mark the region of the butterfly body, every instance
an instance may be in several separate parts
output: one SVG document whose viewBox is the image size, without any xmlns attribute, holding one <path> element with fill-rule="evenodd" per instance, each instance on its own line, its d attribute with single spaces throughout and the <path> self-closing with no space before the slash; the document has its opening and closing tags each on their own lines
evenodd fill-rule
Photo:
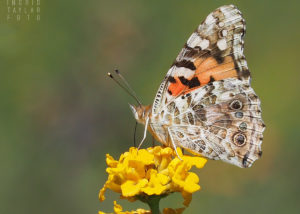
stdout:
<svg viewBox="0 0 300 214">
<path fill-rule="evenodd" d="M 214 160 L 222 160 L 240 167 L 250 167 L 261 155 L 261 145 L 265 126 L 261 118 L 261 112 L 260 101 L 250 85 L 250 73 L 243 52 L 243 37 L 245 33 L 245 22 L 239 10 L 233 5 L 225 5 L 212 12 L 190 37 L 172 65 L 157 92 L 153 105 L 132 107 L 133 112 L 138 122 L 143 123 L 150 132 L 158 141 L 167 146 L 175 147 L 179 146 L 195 154 L 201 155 Z"/>
</svg>

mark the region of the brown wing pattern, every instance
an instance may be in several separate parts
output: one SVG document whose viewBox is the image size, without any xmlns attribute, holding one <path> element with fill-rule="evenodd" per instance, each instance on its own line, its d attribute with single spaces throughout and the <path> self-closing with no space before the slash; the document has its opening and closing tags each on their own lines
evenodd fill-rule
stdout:
<svg viewBox="0 0 300 214">
<path fill-rule="evenodd" d="M 197 89 L 184 97 L 187 102 L 182 102 L 182 97 L 174 99 L 174 112 L 170 112 L 168 106 L 163 110 L 171 115 L 168 117 L 166 112 L 163 116 L 172 118 L 172 125 L 169 126 L 170 134 L 176 145 L 184 148 L 194 153 L 200 154 L 211 159 L 222 160 L 241 167 L 250 167 L 254 161 L 261 157 L 261 145 L 263 137 L 262 134 L 265 128 L 261 115 L 260 101 L 251 87 L 242 81 L 237 79 L 227 79 L 223 81 L 217 81 L 213 83 Z"/>
</svg>

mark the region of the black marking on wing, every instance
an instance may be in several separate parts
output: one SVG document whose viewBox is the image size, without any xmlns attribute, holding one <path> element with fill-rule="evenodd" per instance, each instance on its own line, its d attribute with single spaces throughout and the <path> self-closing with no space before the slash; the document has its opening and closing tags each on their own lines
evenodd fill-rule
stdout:
<svg viewBox="0 0 300 214">
<path fill-rule="evenodd" d="M 183 57 L 190 57 L 195 58 L 201 51 L 200 47 L 198 47 L 192 48 L 187 45 L 187 44 L 186 42 L 184 46 L 185 52 Z"/>
<path fill-rule="evenodd" d="M 177 67 L 183 67 L 187 68 L 191 70 L 196 70 L 196 68 L 193 62 L 192 62 L 188 60 L 182 60 L 180 61 L 175 61 L 173 65 L 175 65 Z"/>
<path fill-rule="evenodd" d="M 183 54 L 182 58 L 186 57 L 189 58 L 197 58 L 199 57 L 206 58 L 213 55 L 211 51 L 206 49 L 207 50 L 200 50 L 202 49 L 198 46 L 196 46 L 193 48 L 189 47 L 186 42 L 183 49 L 184 51 L 184 56 Z"/>
<path fill-rule="evenodd" d="M 214 55 L 215 60 L 219 63 L 217 64 L 222 64 L 224 61 L 225 59 L 226 58 L 221 55 L 222 51 L 219 52 L 221 53 Z"/>
<path fill-rule="evenodd" d="M 242 163 L 244 167 L 247 167 L 247 160 L 249 156 L 249 153 L 246 153 L 243 158 Z"/>
<path fill-rule="evenodd" d="M 241 79 L 250 77 L 250 73 L 249 69 L 248 69 L 244 67 L 240 68 L 239 64 L 238 66 L 238 61 L 245 60 L 246 60 L 245 57 L 241 57 L 240 59 L 235 59 L 234 57 L 234 64 L 238 74 L 238 78 Z"/>
<path fill-rule="evenodd" d="M 215 81 L 215 80 L 211 75 L 210 78 L 209 83 L 211 83 Z"/>
<path fill-rule="evenodd" d="M 198 78 L 196 77 L 194 77 L 190 80 L 189 80 L 182 76 L 180 76 L 179 79 L 183 85 L 185 85 L 189 87 L 189 88 L 193 88 L 199 86 L 200 86 L 200 82 Z"/>
<path fill-rule="evenodd" d="M 189 80 L 182 76 L 180 76 L 179 79 L 183 85 L 184 85 L 188 86 L 189 82 Z"/>
<path fill-rule="evenodd" d="M 199 86 L 200 86 L 200 82 L 198 78 L 196 77 L 192 78 L 189 82 L 189 88 L 193 88 Z"/>
<path fill-rule="evenodd" d="M 170 76 L 169 75 L 168 81 L 172 83 L 176 83 L 176 79 L 174 77 Z"/>
</svg>

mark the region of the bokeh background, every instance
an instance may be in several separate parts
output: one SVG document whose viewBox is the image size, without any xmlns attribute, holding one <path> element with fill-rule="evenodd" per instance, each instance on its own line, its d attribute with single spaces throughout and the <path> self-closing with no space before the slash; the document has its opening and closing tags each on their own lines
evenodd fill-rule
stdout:
<svg viewBox="0 0 300 214">
<path fill-rule="evenodd" d="M 6 1 L 2 0 L 0 13 L 0 168 L 0 213 L 52 213 L 95 213 L 99 210 L 112 211 L 113 200 L 117 200 L 127 210 L 148 206 L 138 202 L 132 203 L 118 199 L 118 194 L 107 192 L 107 200 L 102 203 L 98 202 L 98 192 L 108 177 L 105 172 L 105 154 L 109 153 L 116 158 L 133 144 L 134 119 L 127 104 L 135 102 L 105 75 L 116 68 L 120 69 L 145 104 L 150 104 L 162 79 L 188 37 L 209 12 L 222 5 L 232 3 L 237 5 L 244 15 L 247 23 L 247 31 L 245 39 L 245 52 L 253 78 L 252 85 L 262 101 L 263 118 L 267 126 L 263 144 L 264 156 L 249 169 L 241 169 L 219 161 L 209 161 L 204 169 L 195 171 L 199 174 L 202 190 L 196 193 L 191 204 L 185 213 L 298 213 L 300 208 L 299 198 L 300 176 L 299 164 L 300 138 L 299 113 L 300 105 L 300 83 L 299 54 L 300 22 L 299 1 L 258 0 L 244 1 L 205 1 L 201 0 L 177 1 L 122 0 L 106 1 L 87 0 L 51 1 L 41 0 L 41 21 L 6 20 Z M 180 196 L 175 194 L 161 201 L 161 207 L 180 207 L 182 200 Z M 138 132 L 140 137 L 143 129 L 140 125 Z"/>
</svg>

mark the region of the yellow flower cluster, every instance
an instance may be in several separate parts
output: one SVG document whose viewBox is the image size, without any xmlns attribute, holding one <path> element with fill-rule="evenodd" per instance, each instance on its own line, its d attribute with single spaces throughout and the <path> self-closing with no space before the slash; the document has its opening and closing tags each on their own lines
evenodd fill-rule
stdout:
<svg viewBox="0 0 300 214">
<path fill-rule="evenodd" d="M 174 192 L 180 192 L 184 199 L 184 205 L 187 207 L 191 200 L 193 192 L 200 190 L 199 179 L 195 173 L 188 171 L 193 167 L 202 168 L 207 161 L 205 158 L 199 157 L 192 157 L 187 155 L 183 155 L 179 147 L 177 151 L 182 160 L 178 158 L 174 150 L 168 147 L 165 148 L 158 146 L 145 149 L 138 149 L 133 147 L 127 152 L 123 153 L 117 161 L 107 153 L 106 161 L 108 166 L 106 171 L 109 174 L 108 179 L 103 187 L 100 191 L 99 196 L 100 201 L 106 200 L 104 194 L 107 189 L 110 189 L 121 194 L 121 197 L 133 201 L 137 199 L 141 200 L 150 196 L 156 195 L 165 196 Z"/>
<path fill-rule="evenodd" d="M 123 209 L 121 205 L 117 204 L 116 200 L 115 202 L 114 200 L 114 213 L 117 214 L 151 214 L 151 211 L 143 209 L 138 209 L 134 211 L 123 211 Z M 184 208 L 173 209 L 169 208 L 164 208 L 163 213 L 164 214 L 181 214 L 184 210 Z M 100 211 L 99 210 L 98 214 L 107 214 L 107 213 Z M 112 212 L 111 214 L 113 214 Z"/>
<path fill-rule="evenodd" d="M 151 212 L 147 210 L 142 209 L 138 209 L 135 211 L 123 211 L 123 209 L 121 205 L 117 204 L 116 200 L 115 202 L 114 200 L 114 213 L 117 214 L 151 214 Z M 99 211 L 98 214 L 107 214 L 101 211 Z"/>
</svg>

